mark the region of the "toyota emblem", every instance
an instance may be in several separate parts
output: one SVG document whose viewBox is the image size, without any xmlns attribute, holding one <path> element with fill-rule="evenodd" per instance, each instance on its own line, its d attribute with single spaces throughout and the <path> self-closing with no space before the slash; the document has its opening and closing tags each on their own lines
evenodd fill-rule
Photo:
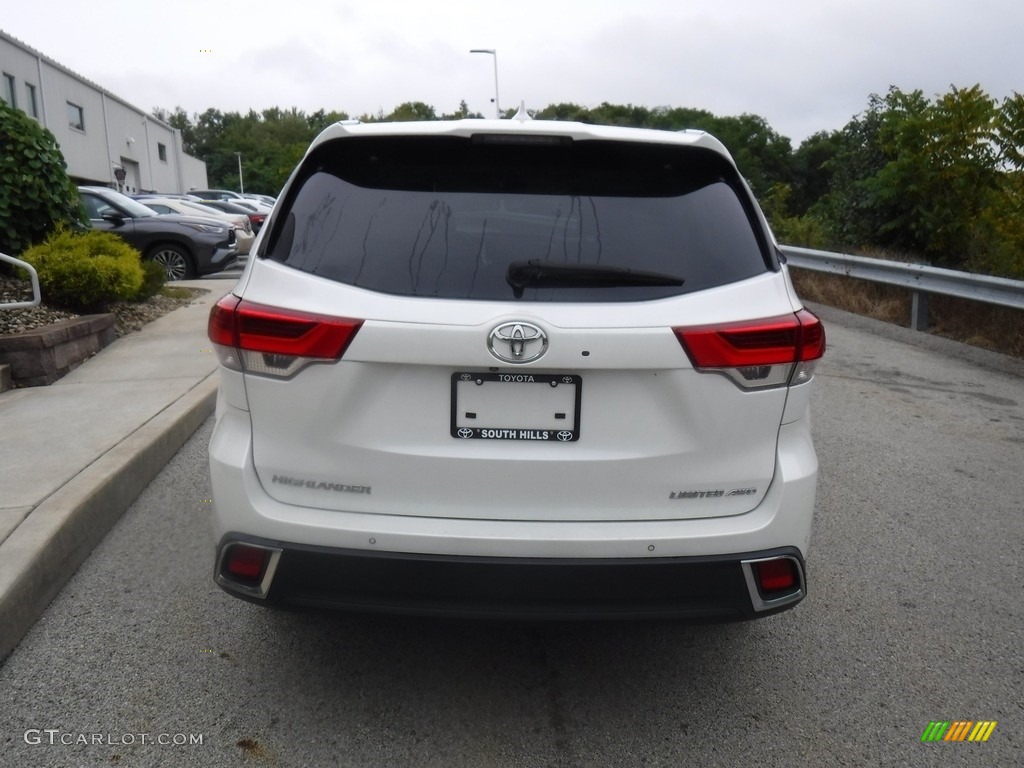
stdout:
<svg viewBox="0 0 1024 768">
<path fill-rule="evenodd" d="M 523 364 L 537 360 L 546 352 L 548 345 L 547 334 L 540 328 L 527 322 L 509 322 L 498 326 L 491 331 L 488 338 L 488 348 L 491 354 L 500 361 L 515 364 Z"/>
</svg>

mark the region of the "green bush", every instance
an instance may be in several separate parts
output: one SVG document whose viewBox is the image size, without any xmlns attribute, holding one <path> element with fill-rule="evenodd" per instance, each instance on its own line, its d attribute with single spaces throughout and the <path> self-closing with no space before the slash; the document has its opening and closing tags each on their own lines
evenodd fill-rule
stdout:
<svg viewBox="0 0 1024 768">
<path fill-rule="evenodd" d="M 117 236 L 106 232 L 95 231 L 80 233 L 59 230 L 42 243 L 27 250 L 21 257 L 37 269 L 42 296 L 46 302 L 79 311 L 95 311 L 105 308 L 111 301 L 138 300 L 147 283 L 147 275 L 142 265 L 140 253 Z"/>
<path fill-rule="evenodd" d="M 0 100 L 0 252 L 16 256 L 30 246 L 41 241 L 60 224 L 71 225 L 85 220 L 77 190 L 67 175 L 65 162 L 53 134 L 23 113 Z"/>
<path fill-rule="evenodd" d="M 156 295 L 162 289 L 166 282 L 167 276 L 165 268 L 156 262 L 151 260 L 142 260 L 143 275 L 143 283 L 138 293 L 133 299 L 135 301 L 144 301 Z"/>
</svg>

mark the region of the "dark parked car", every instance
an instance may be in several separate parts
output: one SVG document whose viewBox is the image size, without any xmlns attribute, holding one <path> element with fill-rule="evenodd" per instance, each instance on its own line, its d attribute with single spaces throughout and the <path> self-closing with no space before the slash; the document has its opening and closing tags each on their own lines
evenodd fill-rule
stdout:
<svg viewBox="0 0 1024 768">
<path fill-rule="evenodd" d="M 220 271 L 236 262 L 237 250 L 235 229 L 227 222 L 222 224 L 200 217 L 160 215 L 140 202 L 106 187 L 79 187 L 79 191 L 93 229 L 113 232 L 141 251 L 143 257 L 156 261 L 164 266 L 169 280 L 180 280 Z"/>
</svg>

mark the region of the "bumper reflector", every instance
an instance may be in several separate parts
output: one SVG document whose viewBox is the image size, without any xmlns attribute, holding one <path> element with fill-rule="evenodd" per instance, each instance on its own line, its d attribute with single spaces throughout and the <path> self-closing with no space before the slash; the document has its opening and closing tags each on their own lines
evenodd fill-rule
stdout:
<svg viewBox="0 0 1024 768">
<path fill-rule="evenodd" d="M 758 612 L 781 607 L 802 600 L 806 594 L 804 567 L 800 559 L 789 554 L 752 560 L 744 560 L 741 564 L 753 608 Z"/>
<path fill-rule="evenodd" d="M 214 580 L 224 588 L 245 595 L 262 599 L 266 598 L 272 583 L 282 551 L 276 548 L 238 542 L 233 542 L 222 545 L 219 553 Z"/>
<path fill-rule="evenodd" d="M 224 562 L 224 570 L 228 575 L 247 581 L 257 582 L 270 553 L 266 550 L 244 545 L 235 545 L 229 549 Z"/>
<path fill-rule="evenodd" d="M 786 559 L 778 559 L 759 563 L 755 566 L 757 574 L 758 584 L 762 593 L 768 593 L 791 590 L 799 584 L 799 579 L 793 561 Z"/>
</svg>

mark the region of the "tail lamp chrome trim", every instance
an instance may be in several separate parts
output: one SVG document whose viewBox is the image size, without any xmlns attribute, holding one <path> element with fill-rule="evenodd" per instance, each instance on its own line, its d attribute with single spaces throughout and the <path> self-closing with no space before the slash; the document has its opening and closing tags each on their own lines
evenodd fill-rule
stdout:
<svg viewBox="0 0 1024 768">
<path fill-rule="evenodd" d="M 247 542 L 231 541 L 222 546 L 218 554 L 215 573 L 215 580 L 218 585 L 235 592 L 259 599 L 266 599 L 270 589 L 283 549 L 253 544 Z M 234 546 L 243 546 L 266 551 L 270 553 L 269 559 L 264 569 L 262 577 L 258 584 L 251 585 L 236 580 L 225 574 L 224 569 L 224 563 L 227 552 Z"/>
<path fill-rule="evenodd" d="M 773 609 L 791 604 L 803 599 L 806 594 L 806 586 L 804 570 L 800 561 L 797 557 L 790 556 L 768 557 L 741 561 L 741 565 L 754 612 L 760 612 Z M 782 559 L 789 560 L 794 566 L 799 581 L 795 589 L 776 598 L 766 599 L 762 596 L 758 587 L 753 567 L 757 563 L 773 561 Z"/>
</svg>

